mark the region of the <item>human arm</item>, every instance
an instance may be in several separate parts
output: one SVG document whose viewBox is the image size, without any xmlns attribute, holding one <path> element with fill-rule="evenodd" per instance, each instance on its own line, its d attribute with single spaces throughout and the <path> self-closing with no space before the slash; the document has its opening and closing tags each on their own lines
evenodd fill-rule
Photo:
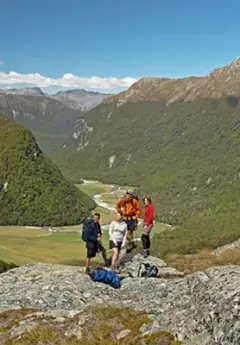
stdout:
<svg viewBox="0 0 240 345">
<path fill-rule="evenodd" d="M 116 208 L 117 212 L 121 212 L 122 211 L 123 203 L 124 205 L 123 200 L 122 198 L 118 200 L 116 204 Z"/>
<path fill-rule="evenodd" d="M 98 224 L 97 231 L 98 240 L 100 241 L 102 236 L 102 232 L 100 224 Z"/>
<path fill-rule="evenodd" d="M 135 214 L 136 214 L 135 218 L 139 218 L 141 214 L 141 209 L 140 204 L 138 200 L 134 199 L 134 203 L 133 205 L 135 210 Z"/>
<path fill-rule="evenodd" d="M 127 240 L 127 224 L 125 224 L 125 228 L 124 231 L 125 231 L 123 239 L 121 248 L 124 248 L 126 244 Z"/>
<path fill-rule="evenodd" d="M 114 229 L 114 224 L 115 223 L 111 222 L 109 228 L 109 239 L 112 240 L 113 233 Z"/>
</svg>

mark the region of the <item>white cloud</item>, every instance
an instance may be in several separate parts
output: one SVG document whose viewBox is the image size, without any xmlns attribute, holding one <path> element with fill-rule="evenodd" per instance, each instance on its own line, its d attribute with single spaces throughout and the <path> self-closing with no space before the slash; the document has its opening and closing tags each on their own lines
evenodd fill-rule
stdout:
<svg viewBox="0 0 240 345">
<path fill-rule="evenodd" d="M 3 65 L 4 63 L 4 61 L 0 60 L 0 65 Z"/>
<path fill-rule="evenodd" d="M 121 78 L 117 78 L 113 77 L 103 78 L 94 76 L 90 77 L 82 77 L 76 76 L 70 73 L 65 73 L 62 77 L 58 78 L 51 78 L 43 76 L 37 73 L 33 74 L 22 74 L 12 71 L 8 73 L 0 72 L 0 84 L 5 87 L 12 86 L 16 86 L 19 84 L 24 85 L 28 85 L 37 86 L 43 88 L 53 87 L 74 88 L 93 89 L 112 90 L 120 88 L 125 88 L 129 87 L 134 83 L 139 79 L 129 77 Z"/>
</svg>

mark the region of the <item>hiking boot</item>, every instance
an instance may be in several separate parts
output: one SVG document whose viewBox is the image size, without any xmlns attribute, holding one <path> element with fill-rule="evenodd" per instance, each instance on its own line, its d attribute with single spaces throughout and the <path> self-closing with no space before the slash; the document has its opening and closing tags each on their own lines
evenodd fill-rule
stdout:
<svg viewBox="0 0 240 345">
<path fill-rule="evenodd" d="M 132 252 L 133 249 L 137 248 L 137 245 L 133 242 L 129 242 L 128 247 L 127 245 L 126 253 L 128 253 Z"/>
<path fill-rule="evenodd" d="M 144 258 L 147 258 L 148 256 L 148 251 L 146 250 L 144 250 L 144 255 L 143 253 Z"/>
<path fill-rule="evenodd" d="M 90 268 L 88 266 L 85 270 L 85 273 L 88 274 L 90 273 Z"/>
</svg>

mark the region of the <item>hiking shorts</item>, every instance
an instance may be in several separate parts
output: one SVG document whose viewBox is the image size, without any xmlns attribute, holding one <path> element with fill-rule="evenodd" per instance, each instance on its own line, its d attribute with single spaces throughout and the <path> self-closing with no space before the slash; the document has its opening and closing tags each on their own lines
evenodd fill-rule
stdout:
<svg viewBox="0 0 240 345">
<path fill-rule="evenodd" d="M 122 242 L 117 242 L 117 246 L 111 239 L 109 242 L 109 248 L 112 249 L 114 248 L 118 248 L 119 252 L 120 251 L 122 246 Z"/>
<path fill-rule="evenodd" d="M 87 252 L 87 258 L 92 258 L 96 257 L 96 255 L 99 250 L 99 244 L 97 243 L 88 243 L 86 244 Z"/>
<path fill-rule="evenodd" d="M 136 230 L 137 230 L 137 220 L 133 219 L 129 220 L 125 220 L 125 221 L 127 225 L 127 229 L 128 231 L 132 231 L 132 232 Z"/>
</svg>

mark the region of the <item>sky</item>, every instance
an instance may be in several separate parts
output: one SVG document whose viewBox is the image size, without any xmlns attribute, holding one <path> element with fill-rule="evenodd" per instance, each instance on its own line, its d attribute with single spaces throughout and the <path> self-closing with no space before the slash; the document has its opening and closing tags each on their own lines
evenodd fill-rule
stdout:
<svg viewBox="0 0 240 345">
<path fill-rule="evenodd" d="M 223 66 L 240 56 L 240 24 L 239 20 L 240 0 L 119 0 L 1 0 L 0 5 L 0 87 L 7 88 L 30 86 L 38 86 L 51 92 L 62 89 L 81 88 L 106 92 L 117 92 L 130 86 L 142 76 L 151 76 L 177 78 L 192 75 L 199 76 L 207 74 L 213 69 Z"/>
</svg>

